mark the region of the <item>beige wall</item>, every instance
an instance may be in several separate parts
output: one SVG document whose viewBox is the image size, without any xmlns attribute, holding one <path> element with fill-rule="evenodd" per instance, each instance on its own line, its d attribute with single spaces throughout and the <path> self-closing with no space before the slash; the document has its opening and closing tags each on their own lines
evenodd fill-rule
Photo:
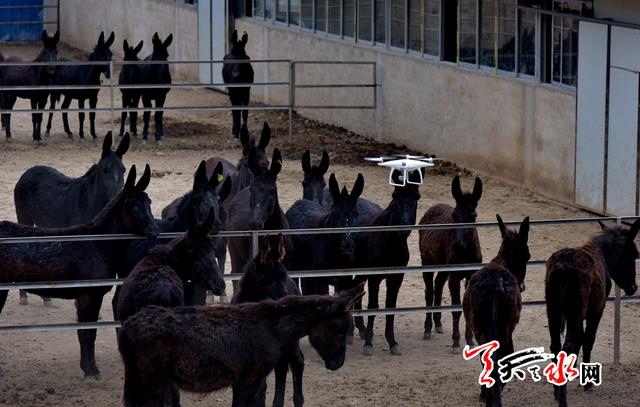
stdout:
<svg viewBox="0 0 640 407">
<path fill-rule="evenodd" d="M 157 31 L 162 40 L 172 32 L 174 39 L 169 51 L 171 60 L 197 60 L 197 11 L 195 6 L 177 3 L 172 0 L 63 0 L 61 4 L 60 17 L 61 35 L 62 41 L 81 49 L 92 50 L 101 31 L 106 33 L 115 32 L 116 40 L 111 49 L 118 60 L 123 57 L 122 45 L 125 38 L 133 45 L 144 39 L 144 47 L 139 55 L 143 58 L 150 54 L 152 50 L 151 40 L 153 33 Z M 197 81 L 197 67 L 193 65 L 172 65 L 172 72 L 179 78 Z"/>
<path fill-rule="evenodd" d="M 337 125 L 366 136 L 400 144 L 448 159 L 466 167 L 526 186 L 541 194 L 567 202 L 574 201 L 575 122 L 576 94 L 546 86 L 458 67 L 451 64 L 429 61 L 369 48 L 264 24 L 251 19 L 236 20 L 236 27 L 249 33 L 248 53 L 253 59 L 340 60 L 378 61 L 378 82 L 380 83 L 377 110 L 302 110 L 302 114 L 321 121 Z M 296 71 L 296 83 L 341 83 L 350 82 L 371 83 L 372 73 L 368 67 L 316 66 L 301 66 Z M 296 103 L 365 105 L 371 103 L 373 94 L 370 90 L 317 90 L 296 92 Z M 288 77 L 286 65 L 266 67 L 254 63 L 257 81 L 286 81 Z M 256 88 L 252 91 L 255 98 L 270 103 L 286 103 L 286 92 L 275 88 L 265 91 Z"/>
</svg>

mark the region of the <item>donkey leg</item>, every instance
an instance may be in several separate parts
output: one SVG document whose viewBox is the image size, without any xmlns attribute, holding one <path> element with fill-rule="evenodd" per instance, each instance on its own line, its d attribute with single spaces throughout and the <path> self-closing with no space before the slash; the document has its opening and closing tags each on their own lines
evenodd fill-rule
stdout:
<svg viewBox="0 0 640 407">
<path fill-rule="evenodd" d="M 361 339 L 365 339 L 366 328 L 364 324 L 364 318 L 361 316 L 354 316 L 354 324 L 356 328 L 357 328 L 359 332 L 359 336 Z M 367 280 L 361 276 L 356 276 L 353 281 L 353 286 L 356 286 Z M 354 305 L 354 310 L 362 310 L 362 301 L 360 298 Z"/>
<path fill-rule="evenodd" d="M 567 319 L 567 328 L 565 341 L 562 349 L 567 355 L 574 354 L 578 356 L 584 334 L 583 318 L 579 316 L 576 318 Z M 559 405 L 561 407 L 567 407 L 567 384 L 559 386 L 557 393 Z"/>
<path fill-rule="evenodd" d="M 95 123 L 96 113 L 93 111 L 89 113 L 90 129 L 90 133 L 93 139 L 96 139 L 97 137 L 95 129 Z M 92 96 L 89 99 L 89 105 L 91 109 L 96 109 L 97 105 L 97 94 Z"/>
<path fill-rule="evenodd" d="M 226 250 L 226 240 L 224 245 L 220 247 L 216 249 L 215 255 L 217 262 L 221 275 L 224 275 L 225 270 L 226 258 L 227 255 Z M 225 304 L 229 302 L 225 289 L 220 297 L 220 303 Z"/>
<path fill-rule="evenodd" d="M 33 128 L 32 137 L 34 141 L 34 143 L 38 143 L 39 142 L 39 138 L 37 132 L 37 113 L 32 113 L 32 124 Z M 35 99 L 31 99 L 30 101 L 30 105 L 32 110 L 36 110 L 38 107 L 37 100 Z"/>
<path fill-rule="evenodd" d="M 130 130 L 131 134 L 133 137 L 137 137 L 137 121 L 138 113 L 137 111 L 133 111 L 131 112 L 130 113 Z M 132 95 L 130 106 L 128 107 L 134 108 L 138 108 L 141 96 L 138 94 L 133 96 Z"/>
<path fill-rule="evenodd" d="M 248 88 L 243 90 L 243 100 L 242 105 L 245 106 L 249 106 L 250 98 L 250 88 Z M 242 120 L 244 124 L 248 126 L 248 115 L 249 111 L 246 109 L 242 111 Z"/>
<path fill-rule="evenodd" d="M 19 305 L 28 305 L 28 296 L 26 291 L 24 290 L 19 290 Z"/>
<path fill-rule="evenodd" d="M 587 317 L 583 343 L 583 363 L 590 363 L 591 358 L 591 354 L 595 340 L 596 335 L 599 324 L 602 316 L 602 311 L 594 315 L 590 315 Z M 584 387 L 585 391 L 589 390 L 593 385 L 592 383 L 587 383 Z"/>
<path fill-rule="evenodd" d="M 80 343 L 81 353 L 81 358 L 80 365 L 86 377 L 91 377 L 98 378 L 100 373 L 96 365 L 95 358 L 95 351 L 96 329 L 88 329 L 86 330 L 78 330 L 78 338 Z M 103 296 L 88 292 L 82 294 L 76 299 L 77 314 L 78 322 L 96 322 L 98 318 Z"/>
<path fill-rule="evenodd" d="M 292 373 L 293 389 L 293 399 L 294 407 L 302 407 L 304 403 L 303 387 L 304 359 L 304 355 L 300 349 L 298 343 L 294 352 L 292 352 L 290 360 L 290 364 Z"/>
<path fill-rule="evenodd" d="M 278 361 L 274 369 L 275 377 L 275 386 L 273 403 L 273 407 L 283 407 L 286 388 L 286 379 L 288 371 L 289 359 L 289 354 L 287 351 Z"/>
<path fill-rule="evenodd" d="M 155 125 L 156 126 L 155 131 L 155 135 L 156 141 L 160 141 L 164 134 L 163 123 L 163 117 L 164 111 L 156 111 L 154 115 Z M 162 108 L 164 105 L 166 99 L 166 95 L 162 95 L 156 99 L 156 108 Z"/>
<path fill-rule="evenodd" d="M 428 307 L 433 306 L 433 288 L 434 290 L 433 281 L 433 273 L 423 273 L 423 280 L 425 284 L 425 305 Z M 425 317 L 424 327 L 423 340 L 427 340 L 431 339 L 433 323 L 432 317 L 432 313 L 428 312 Z"/>
<path fill-rule="evenodd" d="M 460 354 L 460 338 L 459 323 L 461 315 L 461 311 L 452 312 L 452 353 L 456 354 Z M 451 305 L 455 306 L 461 304 L 460 292 L 460 280 L 453 275 L 449 275 L 448 284 L 451 297 Z"/>
<path fill-rule="evenodd" d="M 238 138 L 240 133 L 241 125 L 241 110 L 232 110 L 232 134 L 234 138 Z M 242 99 L 239 94 L 239 90 L 231 88 L 229 91 L 229 96 L 231 103 L 233 107 L 238 107 L 242 105 Z"/>
<path fill-rule="evenodd" d="M 123 137 L 125 133 L 125 126 L 126 124 L 127 112 L 124 110 L 121 113 L 121 118 L 119 136 Z M 129 96 L 123 93 L 122 96 L 122 108 L 126 109 L 128 106 L 129 108 L 130 100 Z"/>
<path fill-rule="evenodd" d="M 11 113 L 3 113 L 2 118 L 3 122 L 7 141 L 10 141 L 12 136 L 11 133 Z M 12 95 L 10 96 L 3 96 L 3 110 L 12 110 L 16 102 L 16 97 Z"/>
<path fill-rule="evenodd" d="M 79 119 L 79 137 L 80 139 L 84 139 L 84 125 L 85 113 L 80 111 L 78 115 Z M 84 109 L 85 104 L 85 100 L 83 99 L 78 99 L 78 108 L 80 109 Z"/>
<path fill-rule="evenodd" d="M 450 274 L 446 272 L 438 272 L 435 279 L 434 292 L 434 306 L 441 306 L 442 302 L 443 289 L 446 282 Z M 441 312 L 434 312 L 433 315 L 435 327 L 435 331 L 438 333 L 443 333 L 441 318 Z"/>
<path fill-rule="evenodd" d="M 379 309 L 379 302 L 378 304 L 379 297 L 379 288 L 381 280 L 377 275 L 375 278 L 371 277 L 368 280 L 368 290 L 369 292 L 367 309 Z M 369 315 L 368 320 L 365 332 L 365 343 L 363 349 L 363 355 L 369 356 L 373 354 L 372 342 L 375 317 L 374 315 Z"/>
<path fill-rule="evenodd" d="M 0 313 L 3 309 L 4 305 L 5 305 L 8 294 L 8 290 L 2 290 L 4 291 L 0 291 Z"/>
<path fill-rule="evenodd" d="M 51 93 L 50 98 L 50 102 L 48 119 L 45 134 L 46 138 L 50 136 L 51 125 L 52 123 L 53 113 L 55 110 L 56 101 L 57 95 L 53 93 Z"/>
<path fill-rule="evenodd" d="M 148 134 L 150 117 L 151 113 L 149 110 L 145 110 L 143 114 L 143 123 L 144 121 L 143 130 L 143 140 L 147 141 L 148 137 Z M 152 107 L 152 104 L 150 99 L 144 96 L 142 98 L 143 107 L 148 108 Z"/>
<path fill-rule="evenodd" d="M 68 115 L 67 111 L 62 113 L 64 131 L 67 135 L 68 138 L 72 138 L 73 133 L 72 132 L 69 125 Z M 65 96 L 61 105 L 61 109 L 63 110 L 68 109 L 71 104 L 72 100 L 70 97 Z"/>
<path fill-rule="evenodd" d="M 550 335 L 551 341 L 550 347 L 550 351 L 553 355 L 557 355 L 560 351 L 562 346 L 561 339 L 561 334 L 563 329 L 563 325 L 561 315 L 554 311 L 556 310 L 557 306 L 555 306 L 549 301 L 547 305 L 548 313 L 548 327 Z M 559 387 L 554 385 L 554 397 L 556 401 L 559 400 Z"/>
<path fill-rule="evenodd" d="M 387 288 L 385 306 L 387 308 L 396 308 L 398 294 L 401 285 L 404 278 L 404 274 L 400 274 L 394 275 L 387 276 L 386 283 Z M 386 316 L 385 337 L 389 345 L 390 353 L 393 355 L 402 355 L 395 337 L 394 326 L 395 315 L 391 314 Z"/>
</svg>

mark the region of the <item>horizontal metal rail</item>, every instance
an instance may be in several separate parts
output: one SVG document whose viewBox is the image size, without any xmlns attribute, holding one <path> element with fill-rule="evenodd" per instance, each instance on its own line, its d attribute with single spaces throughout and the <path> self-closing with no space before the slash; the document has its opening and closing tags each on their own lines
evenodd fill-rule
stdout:
<svg viewBox="0 0 640 407">
<path fill-rule="evenodd" d="M 260 82 L 256 83 L 240 83 L 236 84 L 214 83 L 208 84 L 182 83 L 160 84 L 115 84 L 112 86 L 107 84 L 103 85 L 55 85 L 51 86 L 47 85 L 39 86 L 0 86 L 0 91 L 37 91 L 41 90 L 52 91 L 60 90 L 61 91 L 83 90 L 118 89 L 147 89 L 184 88 L 188 89 L 195 88 L 208 88 L 218 86 L 223 86 L 229 88 L 247 87 L 256 86 L 289 86 L 289 82 Z"/>
<path fill-rule="evenodd" d="M 94 329 L 117 328 L 121 326 L 118 321 L 108 321 L 104 322 L 92 322 L 72 323 L 50 324 L 17 325 L 7 326 L 0 326 L 0 333 L 42 332 L 59 331 L 72 331 L 90 329 Z M 452 306 L 413 307 L 381 309 L 371 309 L 353 310 L 351 315 L 364 317 L 371 316 L 400 315 L 406 315 L 423 314 L 427 312 L 457 312 L 462 311 L 462 306 Z M 523 309 L 540 308 L 545 306 L 545 301 L 531 301 L 522 303 Z M 633 297 L 626 297 L 621 299 L 622 303 L 640 303 L 640 296 Z M 607 302 L 614 302 L 614 298 L 608 298 Z"/>
<path fill-rule="evenodd" d="M 16 21 L 4 22 L 0 22 L 0 26 L 15 25 L 34 25 L 45 24 L 43 25 L 50 24 L 57 24 L 57 21 L 54 20 L 50 21 L 27 20 L 26 20 L 22 21 Z"/>
<path fill-rule="evenodd" d="M 78 113 L 82 112 L 89 113 L 101 113 L 124 112 L 152 112 L 161 111 L 165 112 L 178 111 L 188 111 L 192 112 L 199 111 L 221 111 L 244 110 L 289 110 L 289 105 L 248 106 L 235 106 L 219 105 L 217 106 L 194 106 L 172 107 L 164 107 L 160 108 L 156 107 L 120 108 L 90 108 L 82 109 L 74 108 L 50 110 L 51 109 L 26 109 L 0 110 L 0 114 L 7 113 L 42 113 L 42 114 L 55 112 L 66 113 Z"/>
<path fill-rule="evenodd" d="M 290 60 L 281 60 L 276 59 L 272 60 L 151 60 L 129 61 L 120 61 L 118 60 L 104 61 L 74 60 L 70 61 L 6 61 L 0 62 L 0 67 L 5 66 L 52 66 L 56 67 L 61 66 L 94 66 L 125 65 L 145 65 L 200 64 L 215 64 L 248 63 L 252 64 L 255 63 L 290 63 Z"/>
<path fill-rule="evenodd" d="M 333 277 L 352 276 L 361 276 L 414 273 L 428 273 L 445 272 L 449 273 L 475 271 L 486 265 L 486 263 L 480 264 L 472 264 L 429 266 L 397 267 L 367 268 L 330 269 L 318 270 L 287 271 L 290 278 L 295 278 Z M 100 287 L 107 286 L 115 286 L 122 285 L 124 279 L 92 279 L 90 280 L 79 280 L 48 282 L 1 283 L 0 284 L 0 291 L 7 290 L 59 289 L 66 288 Z M 241 279 L 242 274 L 234 273 L 223 275 L 223 279 L 227 281 L 236 281 Z M 539 268 L 545 265 L 545 261 L 533 261 L 528 263 L 527 268 L 529 270 Z"/>
<path fill-rule="evenodd" d="M 494 227 L 498 226 L 498 222 L 482 222 L 477 223 L 431 224 L 424 224 L 393 226 L 369 226 L 334 228 L 318 228 L 296 229 L 268 230 L 228 231 L 219 232 L 216 236 L 223 237 L 240 237 L 265 236 L 278 234 L 289 235 L 311 235 L 353 233 L 373 233 L 399 231 L 461 229 Z M 147 238 L 142 236 L 130 234 L 102 234 L 99 235 L 38 236 L 18 237 L 0 237 L 0 244 L 38 243 L 53 242 L 91 241 L 124 240 L 142 240 Z M 600 221 L 632 220 L 640 219 L 640 216 L 627 216 L 623 217 L 603 217 L 530 220 L 530 225 L 535 226 L 561 225 L 568 224 L 594 223 Z M 170 233 L 161 233 L 158 238 L 175 238 L 181 236 L 183 232 L 174 232 Z M 510 226 L 519 225 L 521 221 L 504 221 L 505 225 Z"/>
</svg>

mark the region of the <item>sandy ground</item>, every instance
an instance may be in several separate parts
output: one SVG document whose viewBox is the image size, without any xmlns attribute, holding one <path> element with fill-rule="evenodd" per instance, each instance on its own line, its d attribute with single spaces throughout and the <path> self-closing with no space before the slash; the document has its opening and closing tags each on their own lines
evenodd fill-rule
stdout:
<svg viewBox="0 0 640 407">
<path fill-rule="evenodd" d="M 345 366 L 336 372 L 326 371 L 319 357 L 304 339 L 302 347 L 306 357 L 305 394 L 308 406 L 446 406 L 477 405 L 479 362 L 468 362 L 450 352 L 451 314 L 443 316 L 445 332 L 429 341 L 422 341 L 423 316 L 401 316 L 396 318 L 396 335 L 403 353 L 400 357 L 390 355 L 383 333 L 383 321 L 378 317 L 373 356 L 363 356 L 359 339 L 349 348 Z M 21 406 L 112 406 L 121 404 L 123 373 L 113 330 L 100 330 L 96 345 L 97 362 L 102 374 L 100 380 L 84 380 L 79 365 L 79 346 L 74 332 L 57 332 L 22 334 L 3 334 L 0 339 L 0 405 Z M 148 190 L 154 212 L 157 216 L 165 205 L 190 188 L 192 175 L 199 161 L 214 155 L 222 155 L 234 161 L 240 157 L 237 145 L 230 137 L 230 113 L 171 113 L 166 115 L 166 137 L 164 146 L 144 145 L 136 139 L 125 159 L 126 166 L 151 164 L 154 177 Z M 359 158 L 367 152 L 394 153 L 399 149 L 356 138 L 347 132 L 297 118 L 294 124 L 296 143 L 288 145 L 286 115 L 271 112 L 251 114 L 250 128 L 257 132 L 264 119 L 272 125 L 274 136 L 270 146 L 283 149 L 285 162 L 278 184 L 281 204 L 286 209 L 301 196 L 301 171 L 299 160 L 304 149 L 311 148 L 317 160 L 322 148 L 327 148 L 332 158 L 331 172 L 335 172 L 340 183 L 352 186 L 358 172 L 362 172 L 366 179 L 364 196 L 384 205 L 390 200 L 391 188 L 387 183 L 387 172 L 372 165 L 364 165 Z M 99 157 L 100 147 L 89 140 L 82 143 L 63 137 L 61 118 L 56 114 L 53 133 L 46 147 L 32 148 L 30 118 L 25 114 L 13 116 L 14 143 L 0 142 L 0 219 L 15 220 L 12 190 L 19 176 L 35 164 L 51 165 L 70 176 L 80 176 Z M 588 394 L 572 383 L 569 387 L 569 399 L 572 405 L 606 404 L 612 406 L 638 405 L 640 398 L 636 390 L 640 380 L 640 356 L 632 351 L 640 342 L 640 305 L 622 305 L 622 365 L 612 365 L 612 306 L 606 309 L 592 357 L 604 365 L 603 385 Z M 485 188 L 478 210 L 480 221 L 494 221 L 497 211 L 507 220 L 583 217 L 588 214 L 482 175 Z M 30 306 L 19 306 L 17 292 L 11 292 L 0 320 L 1 325 L 75 322 L 73 302 L 54 299 L 55 309 L 44 308 L 38 297 L 31 297 Z M 580 244 L 598 229 L 593 225 L 534 227 L 530 234 L 531 260 L 543 260 L 559 248 Z M 544 308 L 525 309 L 514 336 L 516 349 L 549 345 Z M 527 381 L 508 384 L 504 394 L 504 405 L 554 405 L 551 385 Z M 436 202 L 451 203 L 450 182 L 454 167 L 431 172 L 423 186 L 418 216 Z M 226 97 L 212 91 L 172 91 L 167 102 L 171 106 L 226 103 Z M 418 275 L 406 275 L 398 306 L 424 306 L 422 277 Z M 182 395 L 185 406 L 230 405 L 230 390 L 207 395 Z M 543 268 L 528 273 L 523 300 L 543 300 Z M 497 252 L 500 242 L 498 228 L 479 230 L 484 259 L 489 261 Z M 34 47 L 2 47 L 4 55 L 34 56 Z M 411 252 L 410 265 L 420 265 L 417 233 L 410 236 Z M 98 115 L 99 135 L 110 129 L 110 114 Z M 107 294 L 102 311 L 103 320 L 111 320 L 111 294 Z M 467 171 L 459 171 L 463 176 L 463 188 L 471 188 L 473 180 Z M 62 55 L 77 56 L 77 51 L 62 49 Z M 99 101 L 105 107 L 109 98 L 106 92 Z M 71 116 L 71 129 L 77 129 L 77 119 Z M 27 108 L 23 100 L 18 106 Z M 287 403 L 292 403 L 288 392 Z"/>
</svg>

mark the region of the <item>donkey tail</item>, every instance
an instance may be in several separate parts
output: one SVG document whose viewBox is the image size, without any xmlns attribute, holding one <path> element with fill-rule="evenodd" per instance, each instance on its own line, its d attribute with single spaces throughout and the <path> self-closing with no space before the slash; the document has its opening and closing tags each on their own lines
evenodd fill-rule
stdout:
<svg viewBox="0 0 640 407">
<path fill-rule="evenodd" d="M 129 336 L 129 330 L 124 326 L 118 331 L 118 346 L 124 365 L 124 377 L 125 381 L 124 386 L 123 401 L 124 407 L 133 407 L 141 405 L 142 399 L 140 394 L 143 390 L 141 375 L 137 365 L 137 356 L 135 352 L 135 345 Z"/>
<path fill-rule="evenodd" d="M 567 257 L 568 253 L 561 253 L 557 256 L 551 258 L 548 266 L 548 273 L 545 290 L 545 298 L 547 305 L 547 314 L 552 343 L 554 342 L 554 336 L 557 342 L 560 336 L 565 330 L 567 321 L 575 321 L 580 320 L 583 312 L 586 308 L 588 304 L 584 304 L 584 299 L 582 293 L 589 287 L 585 287 L 584 275 L 574 268 Z"/>
<path fill-rule="evenodd" d="M 486 406 L 502 405 L 500 403 L 502 387 L 502 382 L 500 381 L 499 368 L 498 362 L 502 353 L 499 347 L 491 356 L 494 368 L 491 375 L 495 382 L 491 389 L 487 392 Z M 488 341 L 500 341 L 500 336 L 498 327 L 499 323 L 499 311 L 500 307 L 499 300 L 499 295 L 492 295 L 489 303 L 490 307 L 487 336 Z M 502 348 L 505 344 L 500 344 Z"/>
</svg>

